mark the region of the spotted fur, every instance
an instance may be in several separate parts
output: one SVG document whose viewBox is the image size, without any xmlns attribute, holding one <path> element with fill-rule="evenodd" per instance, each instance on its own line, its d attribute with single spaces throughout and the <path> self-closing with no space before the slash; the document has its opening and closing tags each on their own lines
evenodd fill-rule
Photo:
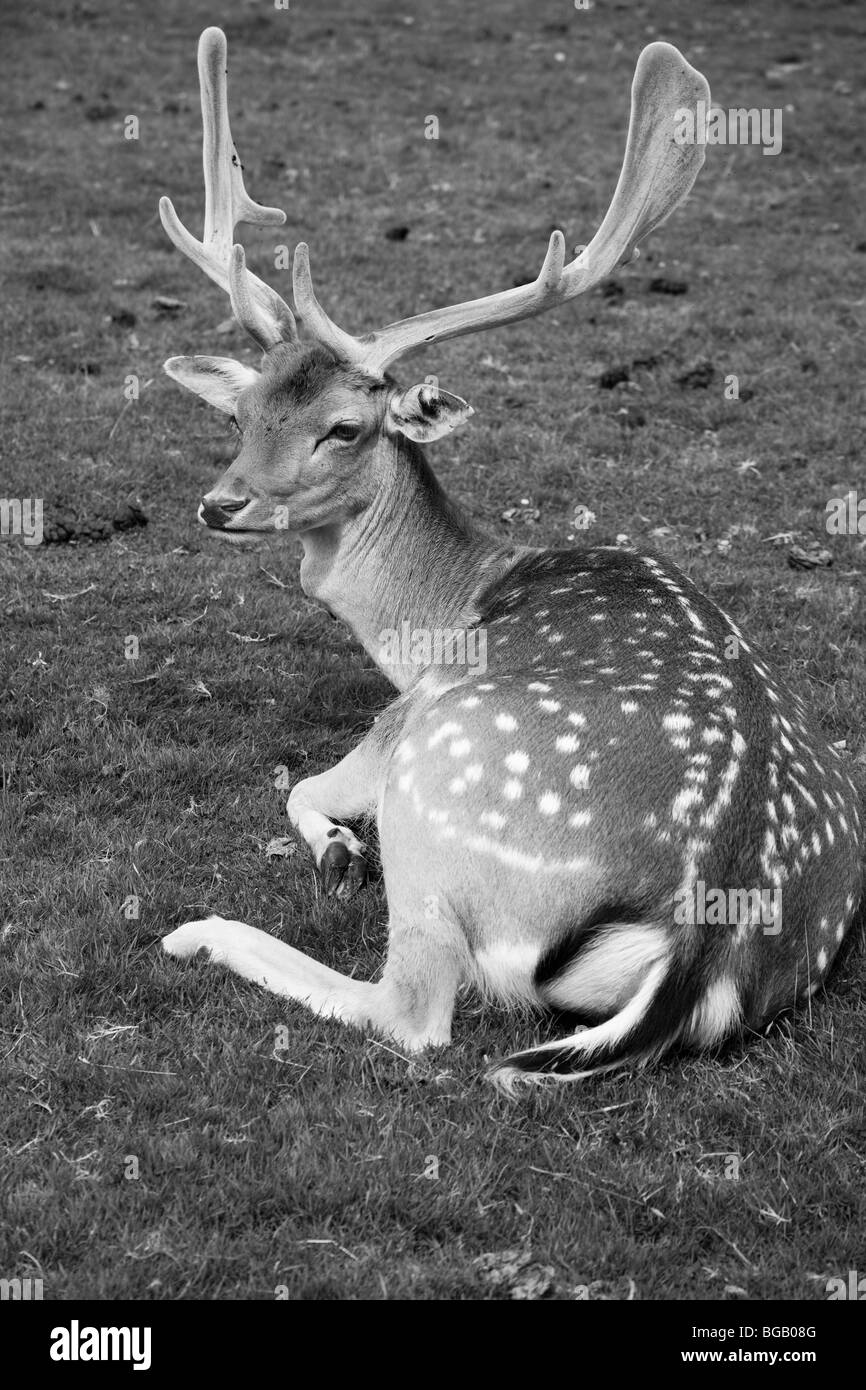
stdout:
<svg viewBox="0 0 866 1390">
<path fill-rule="evenodd" d="M 483 677 L 456 671 L 449 687 L 414 703 L 396 750 L 380 815 L 386 861 L 393 826 L 419 846 L 412 862 L 429 882 L 449 857 L 448 907 L 465 928 L 479 977 L 496 992 L 502 975 L 487 964 L 493 948 L 526 965 L 520 988 L 512 975 L 502 997 L 519 994 L 596 1021 L 586 1031 L 509 1058 L 496 1069 L 505 1085 L 519 1072 L 562 1077 L 651 1059 L 678 1043 L 711 1047 L 740 1032 L 760 1030 L 780 1011 L 800 1004 L 826 975 L 860 903 L 863 858 L 860 797 L 845 764 L 805 707 L 733 622 L 665 558 L 601 545 L 578 552 L 541 552 L 524 557 L 480 597 L 478 618 L 488 633 L 488 668 Z M 675 924 L 675 897 L 700 880 L 724 891 L 779 887 L 782 897 L 781 930 L 769 935 L 760 924 Z M 623 999 L 623 973 L 630 982 L 629 956 L 638 963 L 633 994 Z M 632 1007 L 643 980 L 655 979 L 639 1011 Z M 613 884 L 629 898 L 611 905 Z"/>
</svg>

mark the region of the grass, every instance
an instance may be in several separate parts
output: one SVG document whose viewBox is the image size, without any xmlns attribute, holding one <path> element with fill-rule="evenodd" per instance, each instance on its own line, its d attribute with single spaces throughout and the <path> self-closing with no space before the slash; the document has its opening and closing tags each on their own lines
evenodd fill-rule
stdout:
<svg viewBox="0 0 866 1390">
<path fill-rule="evenodd" d="M 169 246 L 155 212 L 162 191 L 195 226 L 201 207 L 195 40 L 206 23 L 226 22 L 233 124 L 254 195 L 290 211 L 285 240 L 310 239 L 322 300 L 352 330 L 523 279 L 539 265 L 551 225 L 584 242 L 604 212 L 620 163 L 630 73 L 641 43 L 666 36 L 705 71 L 719 104 L 784 108 L 784 150 L 774 159 L 748 148 L 711 150 L 693 197 L 611 290 L 509 331 L 447 345 L 427 369 L 476 405 L 477 419 L 434 456 L 445 484 L 497 533 L 533 543 L 569 543 L 575 506 L 591 507 L 601 528 L 666 550 L 811 694 L 829 736 L 862 757 L 866 672 L 862 601 L 864 541 L 824 533 L 825 501 L 858 484 L 864 415 L 862 22 L 854 5 L 809 6 L 666 6 L 664 28 L 644 8 L 498 5 L 470 15 L 454 0 L 427 7 L 335 3 L 277 11 L 260 4 L 87 4 L 7 15 L 4 400 L 0 497 L 60 496 L 86 514 L 138 494 L 151 524 L 102 544 L 41 548 L 0 540 L 2 1057 L 2 1277 L 42 1275 L 47 1298 L 359 1298 L 508 1298 L 516 1278 L 495 1279 L 479 1256 L 515 1249 L 531 1256 L 548 1297 L 823 1299 L 827 1279 L 863 1265 L 863 955 L 857 940 L 810 1011 L 720 1059 L 677 1057 L 660 1068 L 509 1103 L 478 1078 L 484 1061 L 532 1041 L 534 1028 L 465 999 L 450 1050 L 410 1065 L 381 1043 L 316 1020 L 221 972 L 167 961 L 155 944 L 173 925 L 212 910 L 259 924 L 342 970 L 372 976 L 382 959 L 385 905 L 376 887 L 346 906 L 324 898 L 305 851 L 268 862 L 263 847 L 286 828 L 276 768 L 297 779 L 345 753 L 388 698 L 388 687 L 344 631 L 303 599 L 291 549 L 244 554 L 212 546 L 195 525 L 195 506 L 231 449 L 218 420 L 160 374 L 172 352 L 223 352 L 254 360 L 239 331 L 217 332 L 228 303 Z M 793 571 L 781 533 L 831 550 L 833 568 Z M 285 291 L 267 235 L 249 232 L 250 261 Z M 705 359 L 715 371 L 705 388 L 678 382 Z M 625 364 L 630 380 L 605 391 L 600 373 Z M 687 281 L 680 296 L 652 291 L 658 276 Z M 500 520 L 526 497 L 539 518 Z M 128 376 L 141 382 L 140 400 L 124 411 Z M 739 376 L 741 400 L 724 399 L 726 375 Z M 126 115 L 139 116 L 140 139 L 122 138 Z M 173 314 L 154 306 L 157 295 L 187 301 Z M 439 115 L 440 140 L 423 138 L 428 114 Z M 622 406 L 642 413 L 643 425 L 625 426 Z"/>
</svg>

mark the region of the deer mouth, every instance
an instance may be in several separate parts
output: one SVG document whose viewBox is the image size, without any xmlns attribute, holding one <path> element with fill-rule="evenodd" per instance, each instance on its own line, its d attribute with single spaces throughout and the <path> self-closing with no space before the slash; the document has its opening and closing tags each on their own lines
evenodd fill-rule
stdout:
<svg viewBox="0 0 866 1390">
<path fill-rule="evenodd" d="M 249 543 L 257 537 L 261 538 L 269 533 L 251 528 L 230 528 L 212 526 L 205 522 L 200 522 L 204 529 L 208 531 L 209 535 L 232 542 L 241 543 Z"/>
</svg>

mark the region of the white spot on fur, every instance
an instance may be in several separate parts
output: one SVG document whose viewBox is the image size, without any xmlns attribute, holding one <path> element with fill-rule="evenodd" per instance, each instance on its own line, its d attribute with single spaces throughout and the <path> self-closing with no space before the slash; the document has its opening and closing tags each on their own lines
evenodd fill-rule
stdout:
<svg viewBox="0 0 866 1390">
<path fill-rule="evenodd" d="M 447 738 L 449 738 L 462 732 L 462 725 L 452 721 L 443 724 L 435 731 L 428 741 L 427 748 L 431 749 L 437 746 Z"/>
<path fill-rule="evenodd" d="M 693 719 L 688 715 L 681 713 L 672 713 L 664 716 L 662 723 L 664 728 L 669 731 L 675 733 L 681 733 L 690 729 L 693 727 Z"/>
<path fill-rule="evenodd" d="M 674 821 L 681 823 L 688 821 L 688 811 L 690 807 L 703 801 L 703 794 L 697 787 L 689 786 L 682 789 L 674 799 L 671 809 L 671 814 Z"/>
</svg>

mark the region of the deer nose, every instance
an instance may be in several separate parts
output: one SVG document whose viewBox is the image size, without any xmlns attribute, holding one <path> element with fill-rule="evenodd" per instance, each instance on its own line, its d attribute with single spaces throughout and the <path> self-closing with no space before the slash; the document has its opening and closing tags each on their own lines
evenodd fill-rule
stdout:
<svg viewBox="0 0 866 1390">
<path fill-rule="evenodd" d="M 250 498 L 239 499 L 215 496 L 209 494 L 203 498 L 199 511 L 199 518 L 207 525 L 216 529 L 224 528 L 234 514 L 244 509 L 248 505 Z"/>
</svg>

